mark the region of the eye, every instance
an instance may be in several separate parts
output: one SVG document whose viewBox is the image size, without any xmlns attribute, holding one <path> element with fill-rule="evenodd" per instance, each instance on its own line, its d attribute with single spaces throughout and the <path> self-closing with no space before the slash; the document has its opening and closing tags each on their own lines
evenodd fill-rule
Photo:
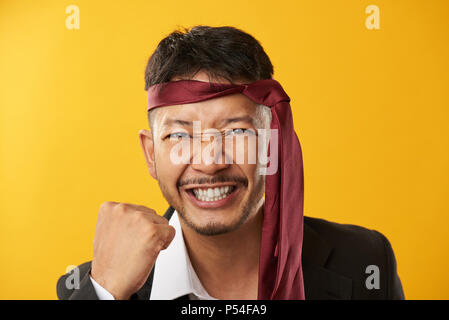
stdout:
<svg viewBox="0 0 449 320">
<path fill-rule="evenodd" d="M 236 128 L 234 129 L 230 129 L 225 132 L 225 135 L 240 135 L 244 134 L 255 135 L 255 131 L 252 129 Z"/>
<path fill-rule="evenodd" d="M 182 138 L 190 138 L 190 135 L 188 133 L 184 132 L 177 132 L 173 133 L 171 133 L 165 137 L 168 138 L 172 140 L 174 140 Z"/>
</svg>

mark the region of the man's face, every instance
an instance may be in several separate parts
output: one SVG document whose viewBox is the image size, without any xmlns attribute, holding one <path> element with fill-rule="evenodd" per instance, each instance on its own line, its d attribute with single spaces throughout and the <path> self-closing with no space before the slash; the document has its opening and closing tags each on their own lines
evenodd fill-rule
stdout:
<svg viewBox="0 0 449 320">
<path fill-rule="evenodd" d="M 257 140 L 257 128 L 269 129 L 257 111 L 258 106 L 243 94 L 233 94 L 196 103 L 163 107 L 156 110 L 153 116 L 152 132 L 141 132 L 141 142 L 147 161 L 151 175 L 158 180 L 162 193 L 167 200 L 177 211 L 184 222 L 195 231 L 204 235 L 215 235 L 235 230 L 258 212 L 263 202 L 265 176 L 258 174 L 258 161 L 250 163 L 248 152 L 254 152 L 250 144 Z M 176 145 L 180 146 L 183 142 L 190 154 L 188 163 L 176 163 L 173 159 L 173 151 Z M 245 143 L 239 145 L 236 141 L 243 132 L 250 136 L 254 135 L 255 140 L 244 138 Z M 213 146 L 217 143 L 218 137 L 222 142 L 222 153 L 214 154 Z M 215 161 L 207 161 L 201 154 L 211 149 Z M 194 135 L 194 123 L 200 124 L 203 137 Z M 207 76 L 200 73 L 193 80 L 209 81 Z M 208 135 L 211 129 L 217 129 L 224 136 Z M 195 139 L 200 142 L 200 152 L 194 150 L 193 145 Z M 225 137 L 233 139 L 233 146 L 229 150 Z M 237 161 L 239 152 L 245 155 L 244 161 Z M 234 159 L 232 163 L 228 163 L 230 158 Z"/>
</svg>

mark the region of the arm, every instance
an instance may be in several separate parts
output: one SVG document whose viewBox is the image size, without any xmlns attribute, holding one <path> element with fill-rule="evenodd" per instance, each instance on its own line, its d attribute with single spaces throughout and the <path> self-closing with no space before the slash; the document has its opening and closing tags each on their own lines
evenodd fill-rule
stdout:
<svg viewBox="0 0 449 320">
<path fill-rule="evenodd" d="M 94 287 L 90 279 L 91 261 L 83 264 L 78 267 L 79 273 L 79 286 L 74 287 L 74 283 L 70 277 L 73 277 L 75 274 L 71 272 L 64 275 L 60 277 L 57 283 L 57 293 L 58 299 L 63 300 L 99 300 Z"/>
<path fill-rule="evenodd" d="M 169 225 L 167 219 L 158 215 L 154 210 L 143 206 L 125 203 L 105 202 L 101 206 L 99 211 L 93 244 L 94 250 L 93 261 L 83 264 L 60 278 L 57 284 L 57 294 L 59 299 L 68 300 L 102 300 L 114 298 L 118 300 L 133 299 L 139 299 L 137 292 L 142 289 L 151 275 L 155 261 L 160 251 L 166 249 L 173 239 L 176 230 Z"/>
</svg>

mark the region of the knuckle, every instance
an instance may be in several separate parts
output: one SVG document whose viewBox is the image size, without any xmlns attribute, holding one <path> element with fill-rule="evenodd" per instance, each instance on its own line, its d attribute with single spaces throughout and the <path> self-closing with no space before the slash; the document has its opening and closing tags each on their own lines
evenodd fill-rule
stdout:
<svg viewBox="0 0 449 320">
<path fill-rule="evenodd" d="M 168 225 L 169 223 L 168 219 L 162 216 L 157 215 L 161 218 L 160 219 L 161 223 L 166 224 Z"/>
<path fill-rule="evenodd" d="M 145 217 L 145 213 L 141 211 L 137 211 L 133 212 L 132 216 L 135 222 L 138 223 L 142 223 L 146 220 Z"/>
<path fill-rule="evenodd" d="M 120 204 L 119 202 L 116 206 L 117 209 L 120 210 L 126 210 L 127 206 L 127 204 L 122 202 Z"/>
<path fill-rule="evenodd" d="M 114 210 L 116 213 L 121 215 L 128 212 L 129 210 L 129 205 L 125 203 L 119 203 L 115 205 Z"/>
<path fill-rule="evenodd" d="M 151 208 L 146 208 L 150 214 L 157 214 L 155 210 Z"/>
<path fill-rule="evenodd" d="M 112 212 L 115 205 L 115 203 L 110 201 L 105 201 L 107 202 L 103 202 L 100 206 L 97 217 L 98 217 L 99 221 L 101 221 L 106 217 Z"/>
<path fill-rule="evenodd" d="M 148 215 L 149 213 L 149 217 L 157 223 L 164 223 L 164 221 L 160 215 L 154 210 L 153 209 L 149 209 L 147 212 Z"/>
<path fill-rule="evenodd" d="M 156 227 L 153 223 L 147 223 L 145 224 L 144 225 L 144 232 L 150 239 L 154 239 L 158 234 L 158 231 Z"/>
<path fill-rule="evenodd" d="M 100 206 L 100 211 L 106 211 L 113 207 L 114 203 L 110 201 L 107 201 L 103 202 Z"/>
</svg>

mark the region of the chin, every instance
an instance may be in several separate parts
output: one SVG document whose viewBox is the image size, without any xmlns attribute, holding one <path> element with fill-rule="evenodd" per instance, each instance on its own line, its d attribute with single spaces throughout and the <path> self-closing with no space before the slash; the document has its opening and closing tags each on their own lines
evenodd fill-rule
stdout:
<svg viewBox="0 0 449 320">
<path fill-rule="evenodd" d="M 222 210 L 209 210 L 194 208 L 185 208 L 185 212 L 179 213 L 181 218 L 188 226 L 198 233 L 204 235 L 216 235 L 230 232 L 236 229 L 246 221 L 247 215 L 241 208 Z M 237 216 L 236 213 L 240 213 Z"/>
</svg>

